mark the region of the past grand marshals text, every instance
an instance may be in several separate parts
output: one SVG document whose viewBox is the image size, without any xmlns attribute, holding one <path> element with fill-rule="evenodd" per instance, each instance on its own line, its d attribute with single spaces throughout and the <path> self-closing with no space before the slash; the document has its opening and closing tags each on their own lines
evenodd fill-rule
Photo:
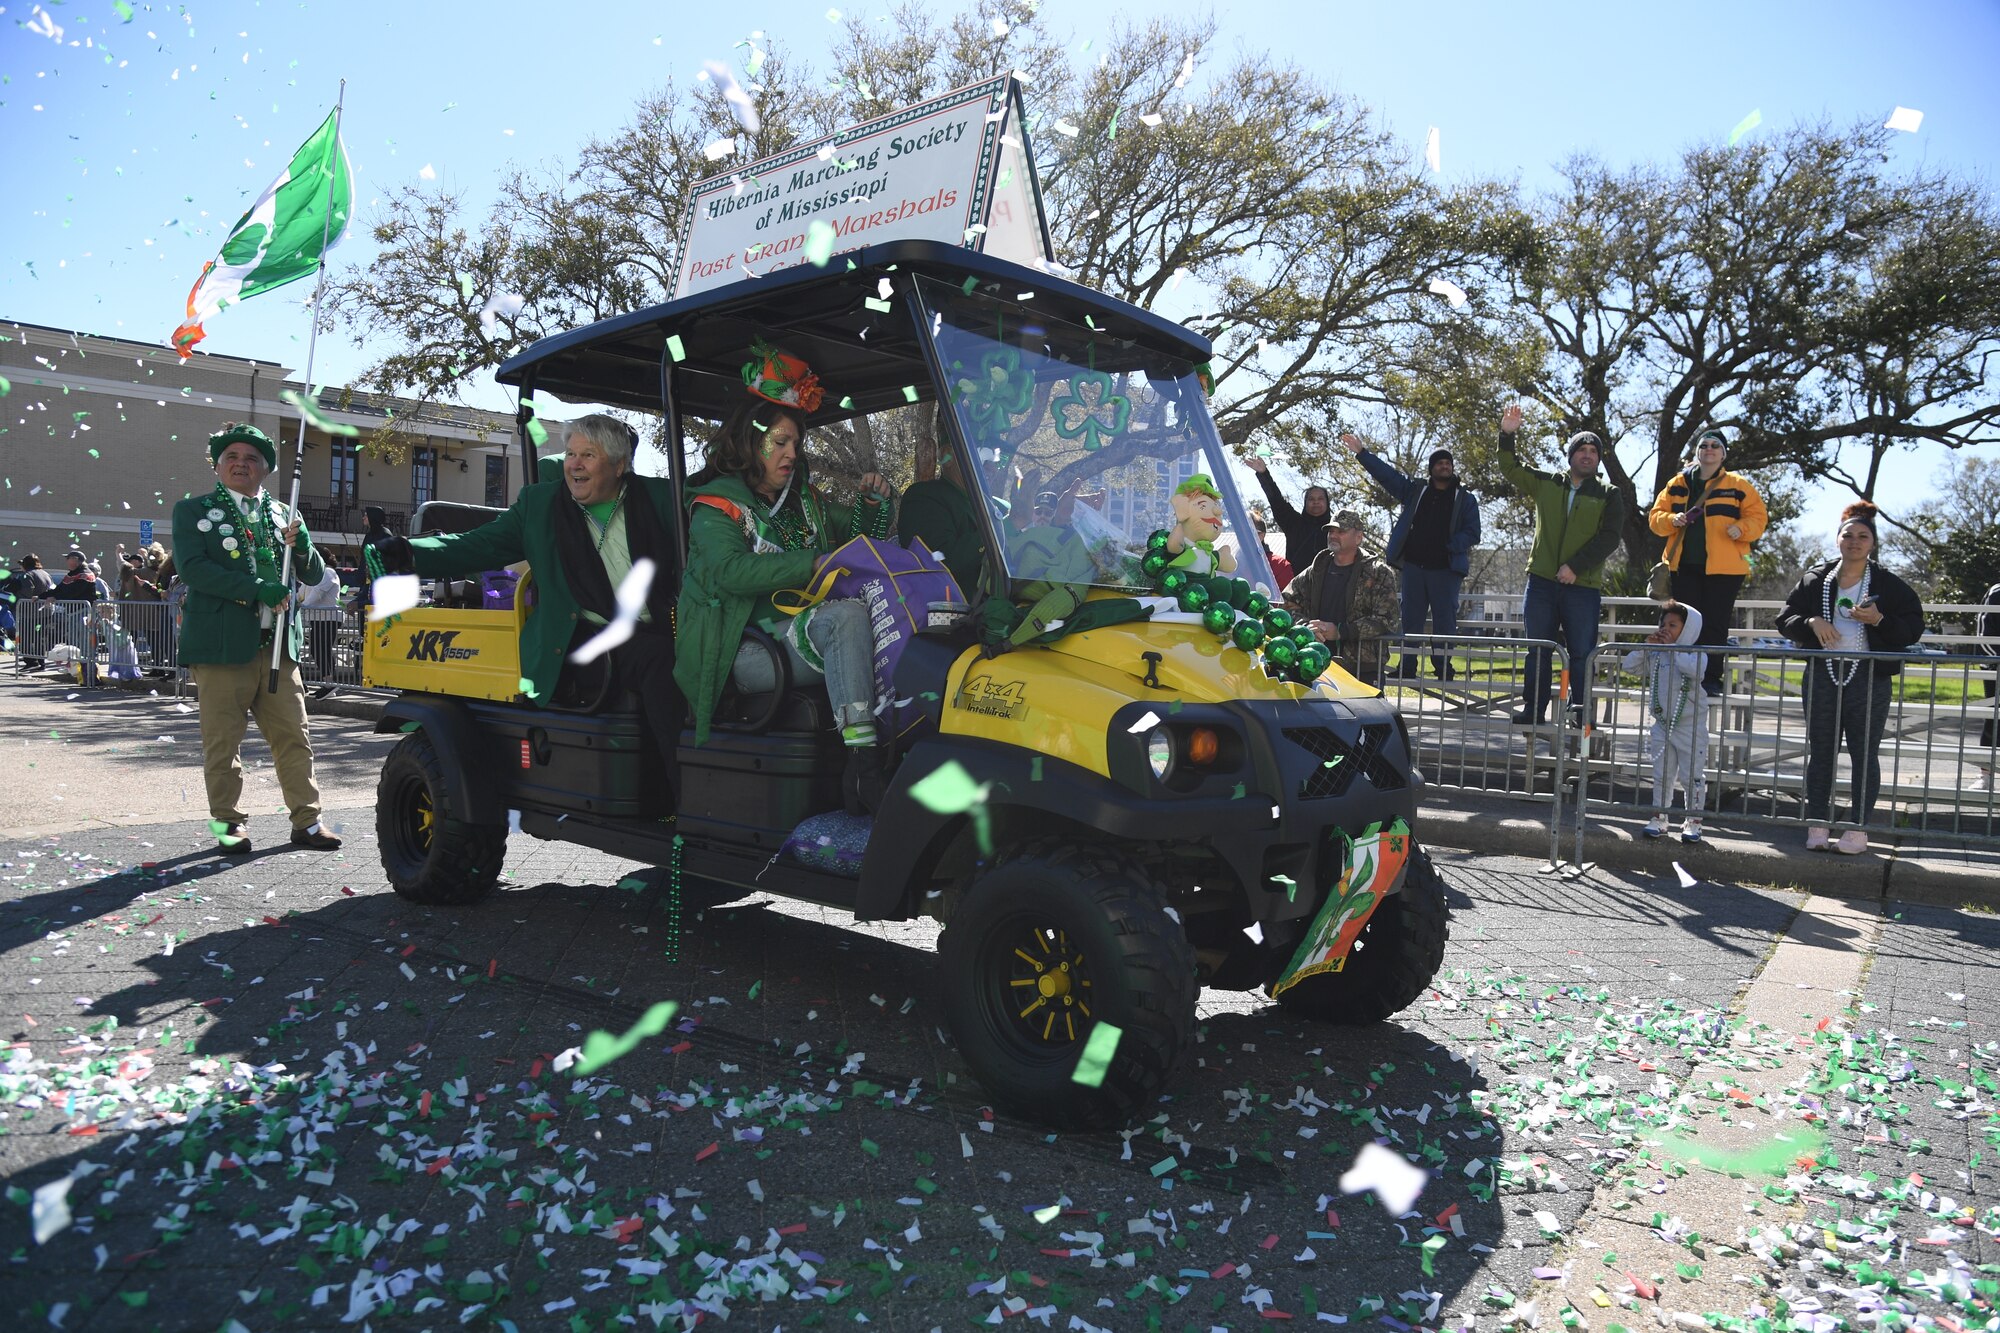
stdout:
<svg viewBox="0 0 2000 1333">
<path fill-rule="evenodd" d="M 813 223 L 832 228 L 834 254 L 893 240 L 928 239 L 966 245 L 984 224 L 1001 135 L 1007 130 L 1011 80 L 1004 75 L 808 144 L 695 185 L 685 227 L 676 298 L 806 263 Z"/>
</svg>

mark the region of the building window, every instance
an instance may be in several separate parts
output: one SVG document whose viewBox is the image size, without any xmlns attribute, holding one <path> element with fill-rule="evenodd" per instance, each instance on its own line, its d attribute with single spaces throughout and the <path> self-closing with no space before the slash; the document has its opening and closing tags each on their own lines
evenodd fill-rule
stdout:
<svg viewBox="0 0 2000 1333">
<path fill-rule="evenodd" d="M 337 507 L 352 509 L 359 506 L 358 484 L 359 478 L 358 447 L 355 443 L 336 440 L 331 443 L 330 466 L 330 486 L 331 498 Z"/>
<path fill-rule="evenodd" d="M 412 450 L 411 480 L 412 484 L 412 504 L 416 507 L 436 499 L 438 457 L 435 448 L 419 448 Z"/>
<path fill-rule="evenodd" d="M 504 454 L 488 454 L 485 459 L 485 505 L 492 507 L 505 507 L 507 503 L 507 460 Z"/>
</svg>

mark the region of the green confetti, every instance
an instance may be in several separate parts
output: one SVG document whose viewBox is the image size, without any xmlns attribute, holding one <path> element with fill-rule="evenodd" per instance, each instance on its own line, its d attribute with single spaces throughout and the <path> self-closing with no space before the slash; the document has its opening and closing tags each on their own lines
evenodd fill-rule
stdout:
<svg viewBox="0 0 2000 1333">
<path fill-rule="evenodd" d="M 806 259 L 816 267 L 824 267 L 831 256 L 837 238 L 835 230 L 830 224 L 822 220 L 816 220 L 811 223 L 807 233 L 804 252 Z"/>
<path fill-rule="evenodd" d="M 358 437 L 361 433 L 359 428 L 334 422 L 322 416 L 308 399 L 296 391 L 287 389 L 280 392 L 281 399 L 296 408 L 307 423 L 331 435 L 346 437 Z"/>
<path fill-rule="evenodd" d="M 1761 109 L 1755 109 L 1739 122 L 1731 132 L 1728 141 L 1730 146 L 1735 146 L 1740 139 L 1761 124 Z"/>
<path fill-rule="evenodd" d="M 1178 1160 L 1170 1156 L 1154 1164 L 1150 1169 L 1153 1176 L 1160 1177 L 1165 1175 L 1176 1169 L 1179 1165 Z"/>
<path fill-rule="evenodd" d="M 1788 1174 L 1797 1158 L 1808 1155 L 1816 1156 L 1827 1146 L 1824 1134 L 1814 1130 L 1798 1130 L 1788 1137 L 1779 1137 L 1766 1144 L 1742 1150 L 1729 1151 L 1692 1144 L 1681 1146 L 1666 1144 L 1655 1145 L 1663 1157 L 1689 1165 L 1700 1165 L 1729 1176 L 1770 1175 L 1782 1177 Z"/>
<path fill-rule="evenodd" d="M 1032 758 L 1030 780 L 1036 782 L 1043 781 L 1043 756 L 1037 755 Z"/>
<path fill-rule="evenodd" d="M 1100 1020 L 1093 1029 L 1080 1055 L 1071 1077 L 1074 1083 L 1094 1088 L 1102 1086 L 1122 1034 L 1122 1028 Z"/>
<path fill-rule="evenodd" d="M 1427 1239 L 1421 1247 L 1420 1259 L 1423 1275 L 1434 1276 L 1434 1266 L 1436 1257 L 1448 1243 L 1448 1237 L 1444 1234 L 1437 1234 Z"/>
<path fill-rule="evenodd" d="M 872 297 L 864 298 L 864 304 L 867 309 L 881 313 L 889 313 L 892 309 L 890 302 Z"/>
<path fill-rule="evenodd" d="M 902 389 L 907 402 L 914 403 L 918 401 L 918 390 L 913 386 L 907 385 Z"/>
<path fill-rule="evenodd" d="M 748 999 L 752 1001 L 756 1000 L 761 990 L 762 983 L 761 979 L 752 985 L 748 993 Z"/>
<path fill-rule="evenodd" d="M 643 1040 L 664 1031 L 679 1007 L 674 1001 L 662 1001 L 651 1006 L 638 1022 L 624 1034 L 616 1036 L 602 1030 L 592 1031 L 583 1045 L 581 1057 L 572 1069 L 579 1076 L 590 1074 L 628 1053 Z"/>
<path fill-rule="evenodd" d="M 669 335 L 666 340 L 666 346 L 673 360 L 678 363 L 686 360 L 686 355 L 683 342 L 679 335 Z"/>
<path fill-rule="evenodd" d="M 849 396 L 844 396 L 840 401 L 839 406 L 844 410 L 851 410 L 854 406 L 854 400 Z"/>
<path fill-rule="evenodd" d="M 532 444 L 538 448 L 545 444 L 548 438 L 547 428 L 537 418 L 531 417 L 527 424 L 528 433 Z"/>
<path fill-rule="evenodd" d="M 968 275 L 961 287 L 963 293 L 969 295 L 977 285 L 978 279 L 976 275 Z"/>
<path fill-rule="evenodd" d="M 861 1142 L 861 1146 L 864 1152 L 873 1157 L 879 1156 L 880 1152 L 880 1146 L 873 1141 L 865 1138 Z"/>
<path fill-rule="evenodd" d="M 132 22 L 134 17 L 134 10 L 127 0 L 114 0 L 114 10 L 122 22 L 128 24 Z"/>
<path fill-rule="evenodd" d="M 101 456 L 98 450 L 93 447 L 86 452 L 94 459 L 99 459 Z"/>
<path fill-rule="evenodd" d="M 910 797 L 934 813 L 944 815 L 964 813 L 982 807 L 987 797 L 988 785 L 976 783 L 962 765 L 955 760 L 948 760 L 910 788 Z"/>
</svg>

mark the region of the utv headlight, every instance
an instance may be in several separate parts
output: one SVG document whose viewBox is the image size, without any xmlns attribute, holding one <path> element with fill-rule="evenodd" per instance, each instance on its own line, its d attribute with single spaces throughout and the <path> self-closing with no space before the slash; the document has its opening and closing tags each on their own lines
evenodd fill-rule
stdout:
<svg viewBox="0 0 2000 1333">
<path fill-rule="evenodd" d="M 1165 726 L 1152 728 L 1145 738 L 1145 749 L 1148 764 L 1156 780 L 1164 782 L 1173 771 L 1175 759 L 1175 747 L 1172 735 Z"/>
</svg>

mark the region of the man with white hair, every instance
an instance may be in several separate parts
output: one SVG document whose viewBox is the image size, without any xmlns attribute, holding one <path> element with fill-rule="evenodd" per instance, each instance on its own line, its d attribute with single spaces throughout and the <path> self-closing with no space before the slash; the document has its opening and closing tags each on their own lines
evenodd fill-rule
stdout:
<svg viewBox="0 0 2000 1333">
<path fill-rule="evenodd" d="M 552 700 L 568 655 L 606 627 L 617 616 L 617 590 L 639 559 L 652 559 L 656 569 L 631 637 L 608 654 L 615 688 L 636 692 L 678 805 L 677 749 L 686 714 L 685 701 L 673 678 L 672 608 L 682 579 L 676 507 L 672 483 L 630 472 L 635 433 L 615 417 L 593 413 L 568 424 L 560 480 L 527 485 L 505 512 L 471 532 L 410 539 L 390 537 L 378 547 L 387 564 L 408 558 L 419 575 L 449 579 L 526 561 L 531 565 L 537 601 L 523 628 L 520 655 L 524 694 L 540 705 Z"/>
<path fill-rule="evenodd" d="M 277 609 L 291 596 L 283 580 L 283 547 L 293 547 L 293 575 L 310 584 L 328 576 L 323 562 L 297 515 L 263 490 L 263 480 L 277 465 L 276 445 L 255 426 L 230 423 L 210 437 L 207 448 L 218 478 L 214 491 L 178 501 L 172 515 L 177 571 L 188 587 L 179 642 L 179 662 L 190 667 L 197 687 L 204 772 L 212 829 L 223 852 L 238 856 L 252 850 L 241 803 L 243 784 L 240 748 L 251 717 L 268 743 L 292 827 L 291 844 L 313 850 L 337 850 L 342 841 L 320 826 L 320 794 L 315 781 L 299 662 L 303 638 L 297 617 L 287 618 L 285 647 L 275 692 L 268 685 Z"/>
</svg>

